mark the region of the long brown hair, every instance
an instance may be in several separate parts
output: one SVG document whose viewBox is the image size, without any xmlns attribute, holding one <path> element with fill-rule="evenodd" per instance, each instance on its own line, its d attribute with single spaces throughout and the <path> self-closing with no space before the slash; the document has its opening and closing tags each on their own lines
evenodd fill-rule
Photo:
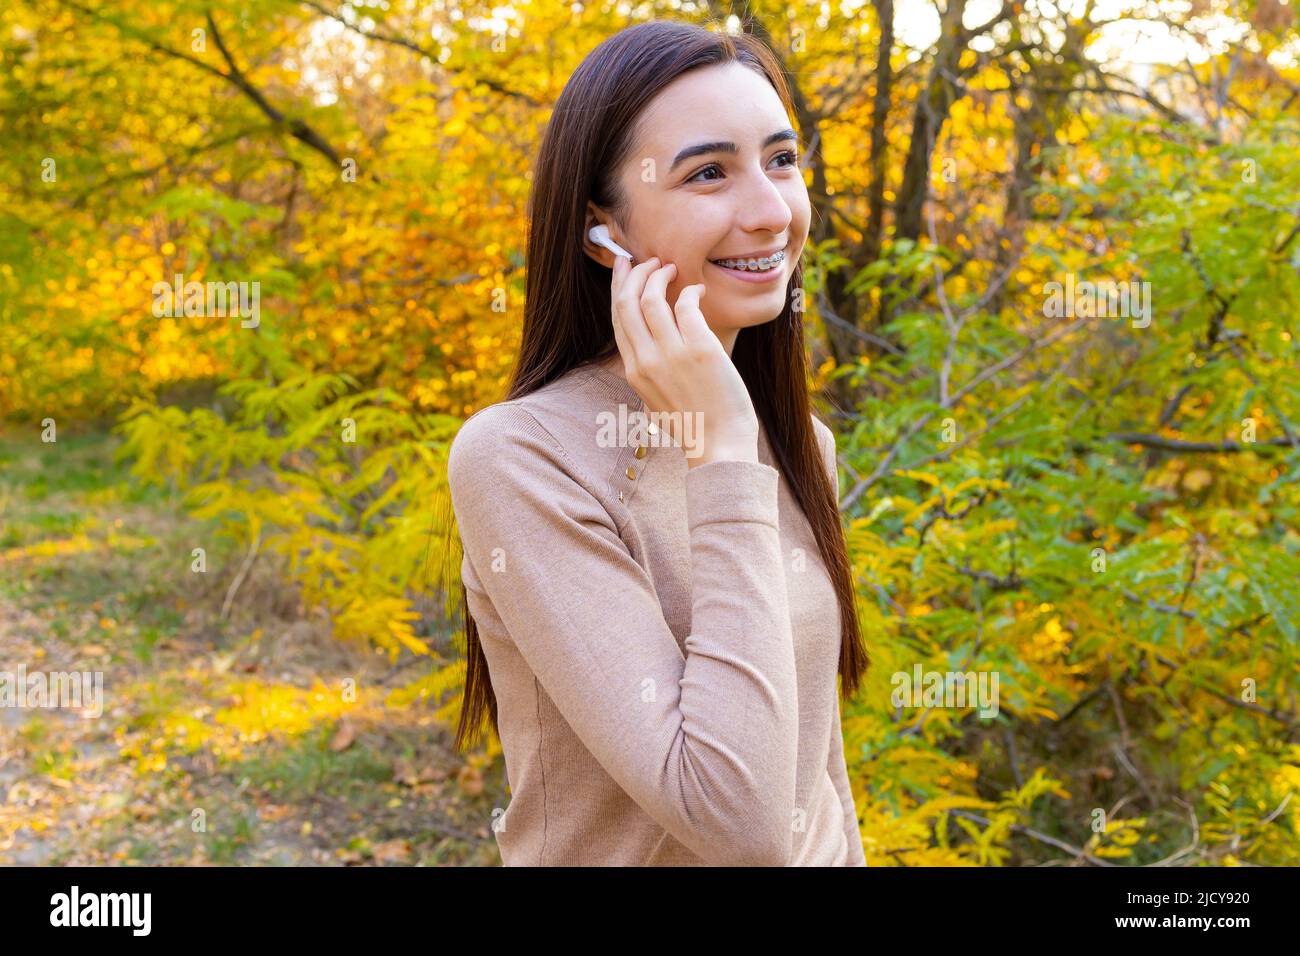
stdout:
<svg viewBox="0 0 1300 956">
<path fill-rule="evenodd" d="M 616 223 L 626 225 L 628 209 L 614 178 L 631 145 L 635 119 L 660 90 L 691 69 L 736 61 L 762 74 L 776 90 L 790 116 L 794 113 L 783 68 L 774 53 L 759 39 L 747 34 L 731 35 L 680 21 L 660 20 L 631 26 L 605 40 L 586 56 L 566 84 L 546 128 L 536 160 L 528 205 L 527 274 L 521 350 L 505 400 L 517 399 L 539 389 L 585 362 L 612 357 L 617 350 L 610 321 L 610 272 L 583 253 L 582 242 L 588 200 L 608 211 Z M 857 691 L 869 662 L 859 629 L 851 569 L 834 490 L 824 465 L 812 423 L 801 311 L 793 307 L 802 297 L 802 266 L 796 263 L 782 313 L 773 321 L 739 330 L 731 358 L 745 382 L 779 468 L 809 522 L 838 597 L 842 625 L 839 670 L 846 695 Z M 464 699 L 454 745 L 461 749 L 478 736 L 485 712 L 497 733 L 497 704 L 462 580 L 460 594 L 467 660 Z"/>
</svg>

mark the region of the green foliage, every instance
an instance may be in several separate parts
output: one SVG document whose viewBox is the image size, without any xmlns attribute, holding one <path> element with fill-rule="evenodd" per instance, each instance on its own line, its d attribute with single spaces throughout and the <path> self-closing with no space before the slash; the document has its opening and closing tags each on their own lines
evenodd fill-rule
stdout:
<svg viewBox="0 0 1300 956">
<path fill-rule="evenodd" d="M 137 402 L 118 425 L 124 439 L 118 456 L 132 460 L 132 473 L 143 482 L 171 483 L 185 490 L 194 516 L 214 520 L 220 533 L 251 555 L 263 550 L 282 555 L 307 604 L 328 609 L 340 639 L 374 644 L 395 658 L 403 649 L 418 654 L 436 654 L 412 626 L 422 616 L 414 607 L 418 596 L 446 585 L 425 567 L 431 540 L 442 541 L 446 531 L 433 504 L 445 500 L 445 451 L 459 421 L 444 415 L 411 413 L 408 402 L 387 389 L 350 392 L 356 381 L 348 376 L 297 372 L 280 383 L 241 379 L 223 385 L 219 392 L 237 402 L 238 414 L 229 421 L 208 408 L 189 411 Z"/>
<path fill-rule="evenodd" d="M 1300 778 L 1295 698 L 1300 610 L 1300 444 L 1290 444 L 1300 425 L 1297 330 L 1300 278 L 1295 266 L 1300 171 L 1288 159 L 1300 145 L 1293 124 L 1260 124 L 1229 147 L 1171 129 L 1146 138 L 1131 119 L 1111 118 L 1089 142 L 1049 154 L 1038 202 L 1052 228 L 1036 227 L 1001 291 L 990 298 L 988 263 L 976 260 L 943 277 L 949 305 L 912 297 L 885 329 L 903 354 L 886 354 L 862 370 L 871 382 L 840 452 L 853 480 L 843 487 L 874 670 L 861 705 L 845 718 L 847 737 L 865 740 L 861 760 L 850 759 L 895 817 L 958 791 L 981 796 L 1026 768 L 1058 775 L 1071 791 L 1046 786 L 982 823 L 956 817 L 981 865 L 1057 853 L 1030 849 L 1008 827 L 1013 819 L 1098 859 L 1150 864 L 1195 842 L 1195 859 L 1296 863 L 1294 793 Z M 990 722 L 968 709 L 889 712 L 887 679 L 919 662 L 926 670 L 996 672 L 1001 678 L 1001 715 Z M 1044 312 L 1044 286 L 1075 278 L 1150 281 L 1153 307 L 1150 325 L 1115 317 L 1050 318 Z M 909 248 L 890 269 L 876 263 L 855 277 L 864 290 L 882 276 L 908 299 L 927 269 Z M 1157 809 L 1089 833 L 1089 814 L 1121 807 L 1138 794 Z M 1242 183 L 1240 156 L 1254 156 L 1269 183 Z M 1070 183 L 1067 161 L 1090 168 L 1091 188 Z"/>
</svg>

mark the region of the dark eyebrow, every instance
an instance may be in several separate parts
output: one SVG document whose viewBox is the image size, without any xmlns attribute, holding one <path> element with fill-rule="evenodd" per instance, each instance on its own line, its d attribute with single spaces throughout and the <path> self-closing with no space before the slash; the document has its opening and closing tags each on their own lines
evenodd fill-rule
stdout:
<svg viewBox="0 0 1300 956">
<path fill-rule="evenodd" d="M 684 148 L 676 155 L 669 169 L 670 174 L 682 162 L 693 157 L 714 152 L 724 152 L 734 154 L 738 151 L 736 143 L 728 141 L 717 141 L 698 144 Z M 792 129 L 788 128 L 769 135 L 764 141 L 761 148 L 765 149 L 772 144 L 782 141 L 793 141 L 797 143 L 797 133 Z"/>
</svg>

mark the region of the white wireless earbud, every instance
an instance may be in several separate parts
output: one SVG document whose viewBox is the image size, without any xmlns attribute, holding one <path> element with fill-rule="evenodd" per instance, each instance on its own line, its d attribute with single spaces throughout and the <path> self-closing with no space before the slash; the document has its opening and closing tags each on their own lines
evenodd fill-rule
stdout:
<svg viewBox="0 0 1300 956">
<path fill-rule="evenodd" d="M 589 232 L 589 238 L 594 242 L 606 248 L 616 255 L 625 257 L 631 262 L 634 257 L 610 238 L 608 228 L 605 224 L 600 224 L 593 227 Z"/>
</svg>

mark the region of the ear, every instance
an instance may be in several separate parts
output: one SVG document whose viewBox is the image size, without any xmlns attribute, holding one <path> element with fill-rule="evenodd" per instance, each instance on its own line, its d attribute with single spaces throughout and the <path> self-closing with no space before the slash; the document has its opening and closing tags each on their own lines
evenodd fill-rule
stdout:
<svg viewBox="0 0 1300 956">
<path fill-rule="evenodd" d="M 584 253 L 602 266 L 612 269 L 615 257 L 614 253 L 589 239 L 590 228 L 602 223 L 608 227 L 611 239 L 629 249 L 624 243 L 623 238 L 617 231 L 617 227 L 609 216 L 588 200 L 582 235 Z"/>
</svg>

